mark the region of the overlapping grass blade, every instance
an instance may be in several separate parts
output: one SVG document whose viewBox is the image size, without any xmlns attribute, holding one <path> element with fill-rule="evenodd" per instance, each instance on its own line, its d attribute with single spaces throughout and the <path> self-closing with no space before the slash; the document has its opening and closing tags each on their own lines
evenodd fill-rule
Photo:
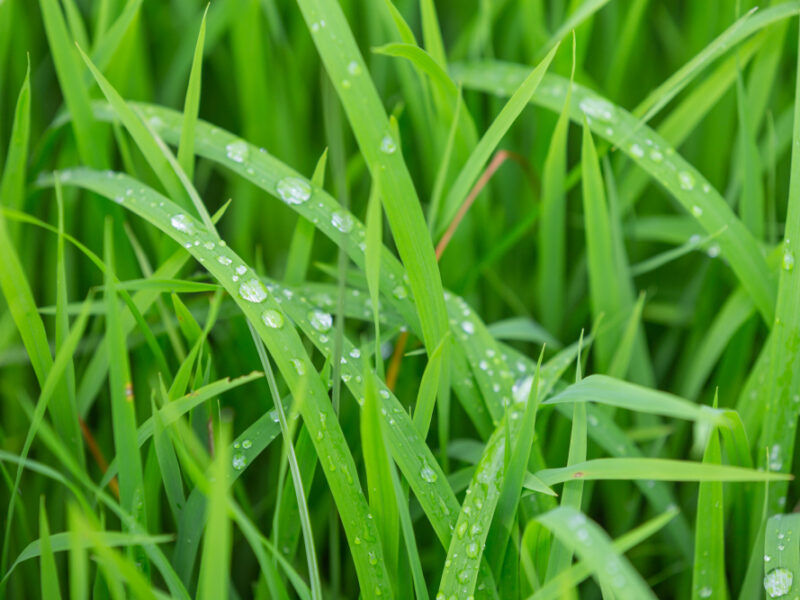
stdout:
<svg viewBox="0 0 800 600">
<path fill-rule="evenodd" d="M 725 229 L 719 234 L 718 241 L 722 253 L 729 261 L 732 270 L 753 299 L 765 322 L 771 323 L 774 313 L 775 287 L 763 253 L 752 235 L 736 217 L 722 198 L 697 170 L 678 154 L 668 142 L 625 110 L 577 84 L 573 84 L 572 93 L 575 100 L 570 110 L 570 118 L 580 123 L 586 117 L 593 133 L 614 144 L 665 188 L 710 235 Z M 497 62 L 475 62 L 454 66 L 456 79 L 467 87 L 495 93 L 522 79 L 525 69 L 519 65 Z M 553 75 L 547 75 L 531 101 L 552 110 L 561 110 L 568 85 L 566 79 Z"/>
<path fill-rule="evenodd" d="M 290 389 L 297 391 L 304 374 L 311 368 L 311 363 L 294 328 L 287 324 L 277 328 L 270 325 L 273 319 L 264 317 L 265 311 L 275 311 L 281 319 L 280 306 L 238 256 L 225 246 L 216 244 L 214 236 L 205 231 L 200 223 L 183 213 L 179 207 L 151 190 L 137 186 L 139 193 L 126 201 L 125 206 L 183 245 L 223 285 L 267 345 Z M 337 420 L 319 379 L 310 376 L 303 387 L 305 400 L 299 408 L 319 454 L 323 456 L 322 465 L 341 514 L 346 533 L 352 544 L 354 561 L 362 584 L 367 589 L 379 589 L 390 595 L 382 551 L 377 541 L 377 533 L 373 521 L 366 518 L 367 505 L 359 486 L 354 463 Z M 114 199 L 136 183 L 121 174 L 111 178 L 89 170 L 77 169 L 71 172 L 70 183 L 82 186 Z M 244 265 L 240 283 L 231 280 L 230 271 Z M 362 544 L 354 544 L 355 537 L 365 540 Z M 159 208 L 155 210 L 149 205 L 152 199 Z"/>
<path fill-rule="evenodd" d="M 633 568 L 627 560 L 616 551 L 606 533 L 594 522 L 588 519 L 580 512 L 572 508 L 561 506 L 537 517 L 537 520 L 550 529 L 561 542 L 567 544 L 580 557 L 603 588 L 611 591 L 620 600 L 632 600 L 655 599 L 655 596 L 638 573 Z"/>
</svg>

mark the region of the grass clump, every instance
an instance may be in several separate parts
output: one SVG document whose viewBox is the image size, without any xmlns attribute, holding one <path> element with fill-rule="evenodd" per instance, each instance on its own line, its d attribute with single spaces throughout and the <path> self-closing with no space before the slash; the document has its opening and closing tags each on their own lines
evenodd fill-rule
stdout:
<svg viewBox="0 0 800 600">
<path fill-rule="evenodd" d="M 796 1 L 756 8 L 734 0 L 666 4 L 601 0 L 476 3 L 239 0 L 151 2 L 139 0 L 0 1 L 0 448 L 2 536 L 0 597 L 17 598 L 603 598 L 793 598 L 800 584 L 800 548 L 793 508 L 800 497 L 793 475 L 800 401 L 800 246 L 800 80 Z"/>
</svg>

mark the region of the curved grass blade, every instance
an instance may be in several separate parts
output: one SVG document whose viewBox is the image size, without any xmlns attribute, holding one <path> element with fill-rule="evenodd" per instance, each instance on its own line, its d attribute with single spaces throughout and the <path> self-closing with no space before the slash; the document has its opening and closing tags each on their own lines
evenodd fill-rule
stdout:
<svg viewBox="0 0 800 600">
<path fill-rule="evenodd" d="M 573 84 L 572 93 L 576 100 L 570 110 L 570 118 L 579 123 L 586 117 L 592 132 L 614 144 L 665 188 L 710 235 L 724 229 L 718 238 L 721 251 L 727 258 L 734 273 L 753 299 L 766 323 L 771 323 L 774 315 L 775 289 L 763 252 L 752 235 L 736 217 L 720 195 L 665 139 L 648 127 L 640 124 L 632 114 L 578 84 Z M 521 80 L 525 72 L 523 66 L 498 62 L 465 63 L 454 69 L 456 76 L 466 87 L 506 95 L 508 87 Z M 532 98 L 532 102 L 554 111 L 562 108 L 568 84 L 567 79 L 553 75 L 547 75 Z"/>
<path fill-rule="evenodd" d="M 70 184 L 84 187 L 109 198 L 124 196 L 125 190 L 136 187 L 140 193 L 126 198 L 124 205 L 182 245 L 225 287 L 269 349 L 290 389 L 297 393 L 304 374 L 311 368 L 311 362 L 293 326 L 273 327 L 270 323 L 277 322 L 268 311 L 276 312 L 283 323 L 279 305 L 240 258 L 223 244 L 218 245 L 213 234 L 207 233 L 199 222 L 182 212 L 180 208 L 162 196 L 121 174 L 112 177 L 84 169 L 71 170 Z M 327 396 L 318 378 L 310 377 L 304 386 L 305 400 L 299 408 L 312 437 L 334 498 L 341 514 L 346 534 L 353 550 L 353 557 L 362 587 L 391 595 L 381 548 L 377 541 L 377 532 L 374 524 L 367 516 L 367 505 L 359 486 L 354 462 Z M 231 272 L 237 274 L 241 282 L 232 280 Z M 356 536 L 363 541 L 355 545 Z"/>
<path fill-rule="evenodd" d="M 569 588 L 576 588 L 581 582 L 592 574 L 591 568 L 585 560 L 572 566 L 544 585 L 527 600 L 549 600 L 558 598 L 561 590 Z M 614 550 L 622 554 L 647 539 L 667 525 L 678 513 L 674 510 L 669 510 L 616 539 L 611 543 Z"/>
<path fill-rule="evenodd" d="M 525 78 L 489 127 L 469 156 L 444 199 L 441 222 L 435 228 L 436 234 L 440 236 L 453 219 L 473 185 L 500 141 L 528 103 L 539 86 L 559 47 L 557 44 Z"/>
<path fill-rule="evenodd" d="M 643 600 L 656 598 L 650 589 L 626 559 L 615 550 L 606 533 L 595 523 L 575 509 L 561 506 L 537 518 L 537 520 L 553 532 L 556 538 L 573 550 L 580 557 L 603 588 L 610 590 L 620 600 Z"/>
</svg>

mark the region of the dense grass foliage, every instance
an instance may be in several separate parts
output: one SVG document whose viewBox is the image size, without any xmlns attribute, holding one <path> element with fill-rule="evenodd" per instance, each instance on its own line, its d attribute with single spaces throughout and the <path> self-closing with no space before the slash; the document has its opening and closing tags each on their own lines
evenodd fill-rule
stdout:
<svg viewBox="0 0 800 600">
<path fill-rule="evenodd" d="M 800 399 L 800 95 L 798 0 L 775 1 L 756 9 L 749 0 L 463 0 L 214 0 L 0 0 L 0 598 L 300 598 L 535 599 L 800 598 L 800 492 L 793 478 Z"/>
</svg>

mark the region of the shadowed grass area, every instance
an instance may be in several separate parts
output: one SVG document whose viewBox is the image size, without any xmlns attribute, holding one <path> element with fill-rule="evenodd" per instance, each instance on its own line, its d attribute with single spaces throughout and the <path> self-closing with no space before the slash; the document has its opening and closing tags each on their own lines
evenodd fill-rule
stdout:
<svg viewBox="0 0 800 600">
<path fill-rule="evenodd" d="M 0 525 L 0 598 L 500 599 L 794 598 L 800 588 L 795 440 L 800 408 L 800 202 L 798 0 L 776 1 L 757 9 L 749 0 L 655 1 L 214 0 L 0 0 Z"/>
</svg>

